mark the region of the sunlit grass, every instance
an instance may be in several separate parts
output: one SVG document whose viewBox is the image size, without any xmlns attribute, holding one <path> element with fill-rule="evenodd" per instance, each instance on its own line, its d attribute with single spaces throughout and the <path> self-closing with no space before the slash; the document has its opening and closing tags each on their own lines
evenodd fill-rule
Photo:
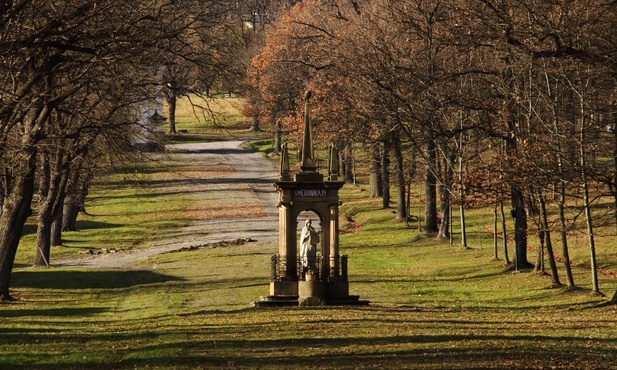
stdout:
<svg viewBox="0 0 617 370">
<path fill-rule="evenodd" d="M 15 282 L 20 301 L 0 306 L 1 328 L 4 334 L 0 339 L 3 365 L 14 367 L 113 368 L 151 367 L 156 368 L 208 368 L 212 367 L 285 368 L 454 368 L 549 367 L 606 368 L 611 367 L 617 331 L 614 308 L 583 310 L 587 303 L 597 301 L 584 290 L 569 292 L 546 288 L 544 278 L 525 273 L 501 273 L 497 262 L 471 251 L 421 242 L 416 246 L 382 247 L 345 247 L 354 251 L 350 261 L 350 286 L 354 292 L 371 301 L 371 307 L 248 310 L 249 302 L 267 293 L 268 259 L 277 247 L 248 245 L 164 254 L 141 262 L 134 271 L 105 271 L 61 268 L 39 271 L 25 269 L 17 272 Z"/>
<path fill-rule="evenodd" d="M 395 208 L 381 209 L 381 199 L 368 199 L 364 180 L 355 185 L 346 185 L 341 192 L 341 223 L 344 228 L 355 222 L 357 231 L 340 235 L 341 253 L 349 256 L 350 292 L 372 302 L 369 307 L 326 307 L 250 310 L 250 303 L 269 293 L 269 262 L 278 245 L 250 243 L 163 254 L 145 259 L 127 270 L 105 270 L 58 267 L 39 270 L 18 266 L 12 279 L 13 293 L 18 301 L 0 304 L 0 368 L 257 368 L 320 369 L 417 368 L 428 369 L 533 368 L 609 369 L 617 366 L 614 351 L 617 346 L 617 307 L 588 308 L 590 304 L 605 302 L 607 297 L 592 295 L 587 240 L 583 232 L 570 237 L 577 290 L 550 288 L 550 278 L 529 271 L 515 272 L 504 270 L 505 261 L 493 259 L 491 208 L 468 208 L 469 250 L 460 246 L 460 223 L 455 210 L 454 243 L 436 241 L 434 235 L 425 235 L 417 222 L 396 222 Z M 200 194 L 200 200 L 169 190 L 168 186 L 191 178 L 192 169 L 187 164 L 159 162 L 164 167 L 147 166 L 102 178 L 87 202 L 89 217 L 80 219 L 83 229 L 68 236 L 66 250 L 98 245 L 147 244 L 147 236 L 157 230 L 191 222 L 202 211 L 235 201 L 234 193 Z M 614 239 L 606 228 L 598 238 L 598 261 L 607 269 L 615 264 Z M 609 295 L 616 288 L 616 279 L 601 273 L 600 288 Z M 534 262 L 538 244 L 534 235 L 530 235 L 529 259 Z M 213 163 L 199 171 L 228 171 L 222 164 Z M 416 196 L 412 209 L 421 219 L 420 198 Z M 559 240 L 556 235 L 553 241 L 557 252 Z"/>
<path fill-rule="evenodd" d="M 218 139 L 225 140 L 231 137 L 242 138 L 249 137 L 271 137 L 267 127 L 262 127 L 263 132 L 251 132 L 252 118 L 243 115 L 242 110 L 246 103 L 244 99 L 235 97 L 230 97 L 224 94 L 219 94 L 210 98 L 194 95 L 185 96 L 178 99 L 176 110 L 176 127 L 178 134 L 167 138 L 172 142 L 210 141 Z M 168 108 L 165 106 L 165 115 L 169 114 Z"/>
</svg>

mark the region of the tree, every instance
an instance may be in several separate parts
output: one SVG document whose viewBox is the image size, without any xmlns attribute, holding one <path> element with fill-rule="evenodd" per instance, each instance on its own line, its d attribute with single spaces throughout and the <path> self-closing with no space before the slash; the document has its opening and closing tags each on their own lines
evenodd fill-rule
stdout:
<svg viewBox="0 0 617 370">
<path fill-rule="evenodd" d="M 175 113 L 178 97 L 194 94 L 210 97 L 213 90 L 226 88 L 231 89 L 236 88 L 239 76 L 243 76 L 243 66 L 237 62 L 238 51 L 245 47 L 246 40 L 244 39 L 242 17 L 236 14 L 233 3 L 221 1 L 188 1 L 186 7 L 179 7 L 170 12 L 168 22 L 173 24 L 176 33 L 167 46 L 157 49 L 161 60 L 160 83 L 168 108 L 169 134 L 176 135 Z M 207 107 L 200 107 L 206 114 L 213 115 L 212 111 Z"/>
<path fill-rule="evenodd" d="M 68 137 L 78 140 L 86 136 L 110 136 L 130 137 L 129 131 L 138 121 L 139 105 L 157 96 L 156 77 L 161 63 L 156 57 L 161 50 L 173 49 L 169 41 L 179 35 L 184 25 L 175 23 L 173 17 L 177 10 L 217 3 L 191 0 L 172 3 L 141 1 L 85 1 L 67 0 L 50 3 L 31 0 L 25 0 L 17 3 L 8 3 L 0 21 L 0 87 L 0 152 L 4 181 L 5 195 L 0 218 L 0 293 L 4 299 L 10 299 L 9 288 L 14 259 L 26 219 L 33 212 L 31 207 L 37 176 L 37 156 L 51 154 L 41 151 L 44 142 L 60 132 L 55 128 L 67 120 L 76 119 Z M 62 143 L 62 134 L 57 142 Z"/>
<path fill-rule="evenodd" d="M 597 156 L 615 156 L 615 136 L 609 131 L 614 129 L 616 34 L 605 31 L 616 27 L 615 1 L 549 2 L 531 0 L 393 1 L 306 1 L 294 7 L 269 33 L 265 48 L 254 61 L 256 88 L 259 92 L 259 117 L 271 122 L 284 122 L 292 129 L 299 114 L 297 100 L 306 86 L 315 92 L 318 103 L 315 122 L 324 138 L 359 142 L 371 149 L 370 174 L 371 196 L 378 194 L 377 185 L 381 178 L 383 208 L 390 207 L 389 185 L 391 153 L 394 160 L 394 180 L 405 174 L 404 166 L 418 158 L 424 167 L 426 230 L 447 237 L 451 204 L 461 206 L 462 242 L 465 246 L 465 208 L 478 204 L 498 205 L 501 214 L 504 256 L 509 263 L 504 202 L 509 198 L 514 227 L 516 269 L 531 268 L 527 255 L 528 239 L 537 232 L 547 249 L 554 285 L 559 282 L 549 234 L 554 228 L 546 210 L 551 200 L 547 195 L 556 191 L 562 249 L 569 286 L 573 286 L 567 249 L 568 223 L 564 209 L 567 203 L 577 201 L 585 189 L 575 186 L 586 182 L 592 194 L 616 194 L 614 165 L 588 159 Z M 581 207 L 592 213 L 593 197 Z M 400 191 L 406 182 L 396 181 Z M 399 192 L 398 205 L 405 203 Z M 438 194 L 442 206 L 437 213 Z M 584 145 L 593 141 L 593 149 Z M 443 223 L 437 223 L 440 212 Z"/>
</svg>

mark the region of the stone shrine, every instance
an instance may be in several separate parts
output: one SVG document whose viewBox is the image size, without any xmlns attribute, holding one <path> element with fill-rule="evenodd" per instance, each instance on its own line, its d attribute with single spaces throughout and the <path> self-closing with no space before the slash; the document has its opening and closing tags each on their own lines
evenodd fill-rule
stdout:
<svg viewBox="0 0 617 370">
<path fill-rule="evenodd" d="M 254 304 L 258 307 L 281 306 L 351 305 L 366 305 L 370 302 L 360 300 L 358 296 L 349 296 L 349 285 L 347 277 L 347 256 L 341 256 L 339 250 L 339 209 L 340 203 L 338 192 L 346 182 L 338 180 L 338 154 L 333 144 L 329 147 L 328 176 L 324 181 L 324 176 L 318 172 L 314 155 L 309 104 L 310 92 L 306 92 L 302 158 L 300 169 L 293 178 L 290 172 L 289 156 L 286 144 L 282 149 L 279 180 L 274 185 L 279 193 L 279 253 L 271 258 L 271 270 L 270 295 L 262 297 Z M 310 220 L 300 220 L 306 222 L 302 234 L 306 241 L 301 241 L 299 249 L 297 232 L 300 213 L 306 211 L 314 212 L 319 219 L 320 232 L 314 228 Z M 317 242 L 321 242 L 321 254 L 316 254 Z"/>
</svg>

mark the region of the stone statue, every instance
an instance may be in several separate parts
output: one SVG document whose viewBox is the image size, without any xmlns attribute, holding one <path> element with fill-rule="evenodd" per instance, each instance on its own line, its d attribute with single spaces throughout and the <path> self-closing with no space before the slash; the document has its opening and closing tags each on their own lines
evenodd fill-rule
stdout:
<svg viewBox="0 0 617 370">
<path fill-rule="evenodd" d="M 316 245 L 319 241 L 319 234 L 312 225 L 310 219 L 307 219 L 305 225 L 302 230 L 300 240 L 301 244 L 300 257 L 302 262 L 302 266 L 307 270 L 316 270 L 316 253 L 317 249 Z"/>
</svg>

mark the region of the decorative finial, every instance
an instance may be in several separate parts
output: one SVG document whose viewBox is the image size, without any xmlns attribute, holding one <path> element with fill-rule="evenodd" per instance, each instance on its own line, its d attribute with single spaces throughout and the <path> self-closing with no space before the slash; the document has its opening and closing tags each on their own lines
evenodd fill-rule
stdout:
<svg viewBox="0 0 617 370">
<path fill-rule="evenodd" d="M 338 151 L 335 146 L 333 142 L 330 146 L 329 151 L 328 174 L 328 179 L 331 181 L 337 181 L 338 179 L 339 172 Z"/>
<path fill-rule="evenodd" d="M 303 143 L 302 154 L 301 171 L 306 172 L 315 172 L 317 167 L 315 165 L 313 158 L 313 151 L 312 132 L 310 115 L 310 111 L 309 100 L 311 96 L 311 91 L 307 90 L 305 94 L 306 103 L 305 108 L 305 117 L 304 128 Z"/>
<path fill-rule="evenodd" d="M 284 143 L 283 146 L 281 155 L 280 172 L 280 180 L 283 181 L 288 181 L 291 179 L 290 174 L 290 170 L 289 157 L 287 143 Z"/>
</svg>

